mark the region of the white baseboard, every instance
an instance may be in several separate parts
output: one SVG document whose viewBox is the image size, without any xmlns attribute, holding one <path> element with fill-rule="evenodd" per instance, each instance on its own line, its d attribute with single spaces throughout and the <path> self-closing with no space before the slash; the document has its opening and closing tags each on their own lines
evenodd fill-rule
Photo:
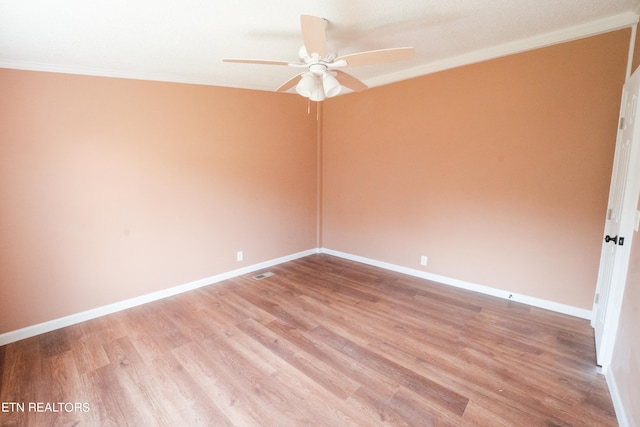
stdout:
<svg viewBox="0 0 640 427">
<path fill-rule="evenodd" d="M 300 252 L 226 272 L 170 288 L 78 313 L 5 333 L 0 335 L 0 346 L 109 314 L 175 295 L 242 275 L 317 253 L 322 253 L 362 263 L 444 284 L 526 304 L 537 307 L 586 319 L 591 319 L 592 311 L 498 289 L 422 271 L 389 263 L 325 248 L 317 248 Z"/>
<path fill-rule="evenodd" d="M 618 424 L 621 427 L 626 427 L 630 426 L 629 422 L 620 394 L 615 377 L 612 372 L 611 368 L 607 368 L 602 370 L 605 376 L 608 387 L 617 418 Z"/>
<path fill-rule="evenodd" d="M 161 299 L 236 277 L 313 254 L 318 253 L 319 249 L 311 249 L 226 272 L 177 286 L 104 306 L 99 307 L 53 320 L 30 326 L 21 329 L 0 334 L 0 346 L 4 345 L 78 323 Z"/>
<path fill-rule="evenodd" d="M 350 254 L 321 247 L 320 252 L 393 271 L 402 273 L 432 281 L 489 295 L 518 302 L 537 307 L 589 320 L 592 318 L 592 311 L 551 301 L 498 289 L 431 273 L 376 260 L 360 256 Z"/>
</svg>

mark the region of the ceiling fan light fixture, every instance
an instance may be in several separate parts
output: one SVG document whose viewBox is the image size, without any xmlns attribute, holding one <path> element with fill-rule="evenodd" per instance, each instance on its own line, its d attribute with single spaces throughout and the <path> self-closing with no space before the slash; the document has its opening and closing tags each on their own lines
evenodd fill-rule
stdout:
<svg viewBox="0 0 640 427">
<path fill-rule="evenodd" d="M 302 96 L 307 97 L 307 98 L 311 97 L 314 91 L 316 84 L 315 78 L 313 74 L 309 73 L 304 73 L 296 86 L 296 92 Z"/>
<path fill-rule="evenodd" d="M 327 97 L 331 97 L 335 96 L 340 93 L 342 87 L 335 77 L 330 73 L 325 73 L 322 78 L 322 84 L 324 92 Z"/>
<path fill-rule="evenodd" d="M 318 101 L 316 102 L 322 101 L 326 98 L 325 93 L 322 83 L 316 77 L 314 85 L 313 90 L 309 98 L 312 101 Z"/>
</svg>

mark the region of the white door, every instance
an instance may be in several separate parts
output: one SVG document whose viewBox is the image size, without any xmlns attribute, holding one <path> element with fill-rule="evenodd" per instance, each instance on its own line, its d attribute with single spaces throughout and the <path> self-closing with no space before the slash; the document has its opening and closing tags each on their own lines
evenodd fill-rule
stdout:
<svg viewBox="0 0 640 427">
<path fill-rule="evenodd" d="M 599 274 L 593 312 L 597 358 L 598 364 L 606 368 L 611 358 L 621 306 L 628 266 L 632 233 L 634 227 L 640 182 L 638 175 L 639 168 L 640 140 L 640 109 L 637 104 L 640 92 L 640 72 L 636 71 L 626 82 L 623 91 L 619 125 L 605 226 L 605 235 L 603 239 Z"/>
</svg>

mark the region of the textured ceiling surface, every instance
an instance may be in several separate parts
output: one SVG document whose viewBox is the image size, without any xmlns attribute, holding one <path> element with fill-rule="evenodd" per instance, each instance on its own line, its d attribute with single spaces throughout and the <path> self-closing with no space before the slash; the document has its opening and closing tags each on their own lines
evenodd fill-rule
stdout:
<svg viewBox="0 0 640 427">
<path fill-rule="evenodd" d="M 464 64 L 625 27 L 637 22 L 640 0 L 401 0 L 392 2 L 377 0 L 270 0 L 109 0 L 0 0 L 0 67 L 183 82 L 264 90 L 273 90 L 300 71 L 289 67 L 223 63 L 223 57 L 298 61 L 297 53 L 302 44 L 300 29 L 300 14 L 308 14 L 328 19 L 327 36 L 331 50 L 341 55 L 369 50 L 409 46 L 415 47 L 415 58 L 401 62 L 350 68 L 346 71 L 373 86 L 388 83 Z"/>
</svg>

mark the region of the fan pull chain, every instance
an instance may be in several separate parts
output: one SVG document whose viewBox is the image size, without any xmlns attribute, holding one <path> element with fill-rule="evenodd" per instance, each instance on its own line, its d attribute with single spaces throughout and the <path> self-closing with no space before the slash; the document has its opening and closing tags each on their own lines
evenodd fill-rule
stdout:
<svg viewBox="0 0 640 427">
<path fill-rule="evenodd" d="M 308 114 L 310 114 L 310 103 L 311 103 L 310 99 L 308 99 Z"/>
</svg>

